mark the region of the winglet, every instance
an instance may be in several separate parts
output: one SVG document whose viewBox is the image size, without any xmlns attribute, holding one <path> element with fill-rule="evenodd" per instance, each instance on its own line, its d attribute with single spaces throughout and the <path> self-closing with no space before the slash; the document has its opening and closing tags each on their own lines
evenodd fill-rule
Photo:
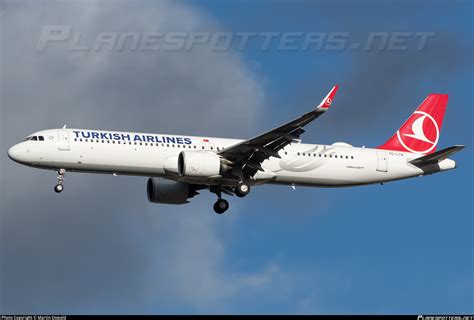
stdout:
<svg viewBox="0 0 474 320">
<path fill-rule="evenodd" d="M 327 111 L 329 108 L 333 100 L 339 87 L 338 85 L 335 85 L 328 94 L 322 101 L 316 109 L 316 110 Z"/>
</svg>

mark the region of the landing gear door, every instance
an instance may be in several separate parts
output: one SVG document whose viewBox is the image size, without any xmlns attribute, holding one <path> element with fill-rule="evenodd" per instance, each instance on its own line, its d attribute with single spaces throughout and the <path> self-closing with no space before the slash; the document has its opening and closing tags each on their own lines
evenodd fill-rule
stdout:
<svg viewBox="0 0 474 320">
<path fill-rule="evenodd" d="M 69 133 L 68 130 L 63 129 L 59 129 L 61 130 L 58 130 L 58 142 L 59 140 L 58 146 L 58 150 L 67 151 L 71 150 L 70 149 L 69 137 Z"/>
<path fill-rule="evenodd" d="M 377 171 L 382 172 L 387 172 L 388 167 L 387 160 L 387 156 L 386 152 L 382 151 L 377 151 Z"/>
</svg>

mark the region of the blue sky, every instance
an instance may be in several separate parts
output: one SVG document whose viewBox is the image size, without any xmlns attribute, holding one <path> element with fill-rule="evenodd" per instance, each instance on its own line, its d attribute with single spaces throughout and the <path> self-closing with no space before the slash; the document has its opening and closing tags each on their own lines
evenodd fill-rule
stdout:
<svg viewBox="0 0 474 320">
<path fill-rule="evenodd" d="M 72 127 L 244 137 L 250 137 L 304 113 L 319 102 L 334 83 L 341 87 L 330 111 L 308 127 L 302 141 L 318 143 L 348 142 L 356 146 L 374 147 L 386 141 L 431 91 L 450 94 L 439 147 L 463 143 L 469 147 L 454 156 L 458 169 L 426 177 L 378 185 L 341 189 L 296 188 L 276 186 L 255 187 L 246 199 L 231 199 L 231 212 L 220 217 L 211 212 L 214 196 L 205 192 L 185 207 L 157 206 L 146 202 L 143 178 L 72 174 L 67 176 L 65 193 L 58 197 L 52 192 L 54 173 L 21 167 L 2 157 L 1 297 L 0 312 L 13 313 L 364 313 L 474 313 L 472 186 L 473 22 L 471 2 L 442 2 L 308 1 L 232 1 L 140 2 L 94 3 L 93 9 L 59 2 L 6 1 L 3 11 L 2 101 L 2 151 L 34 130 L 61 126 L 66 122 Z M 303 50 L 282 51 L 274 47 L 263 51 L 258 42 L 250 42 L 247 49 L 212 53 L 205 47 L 189 52 L 111 52 L 73 53 L 60 43 L 40 54 L 34 50 L 43 25 L 70 24 L 85 37 L 112 30 L 141 31 L 151 30 L 245 32 L 348 32 L 350 41 L 364 42 L 371 32 L 434 32 L 423 51 L 410 42 L 406 50 Z M 24 180 L 34 189 L 25 201 Z M 82 20 L 75 16 L 82 9 Z"/>
</svg>

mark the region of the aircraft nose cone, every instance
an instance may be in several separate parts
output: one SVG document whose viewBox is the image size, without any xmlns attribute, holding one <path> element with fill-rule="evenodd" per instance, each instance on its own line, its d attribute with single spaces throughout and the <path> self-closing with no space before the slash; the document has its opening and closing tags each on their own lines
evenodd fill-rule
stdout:
<svg viewBox="0 0 474 320">
<path fill-rule="evenodd" d="M 18 159 L 19 153 L 19 147 L 17 145 L 13 145 L 8 151 L 8 154 L 9 158 L 15 161 Z"/>
</svg>

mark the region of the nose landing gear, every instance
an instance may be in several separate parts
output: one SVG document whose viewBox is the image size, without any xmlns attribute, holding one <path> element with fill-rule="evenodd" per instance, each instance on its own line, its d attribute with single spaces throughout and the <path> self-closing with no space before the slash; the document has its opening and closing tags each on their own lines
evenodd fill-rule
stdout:
<svg viewBox="0 0 474 320">
<path fill-rule="evenodd" d="M 64 188 L 63 184 L 64 182 L 64 178 L 66 171 L 65 169 L 60 169 L 56 172 L 58 172 L 57 183 L 55 187 L 54 186 L 54 190 L 57 194 L 58 193 L 62 192 Z"/>
</svg>

